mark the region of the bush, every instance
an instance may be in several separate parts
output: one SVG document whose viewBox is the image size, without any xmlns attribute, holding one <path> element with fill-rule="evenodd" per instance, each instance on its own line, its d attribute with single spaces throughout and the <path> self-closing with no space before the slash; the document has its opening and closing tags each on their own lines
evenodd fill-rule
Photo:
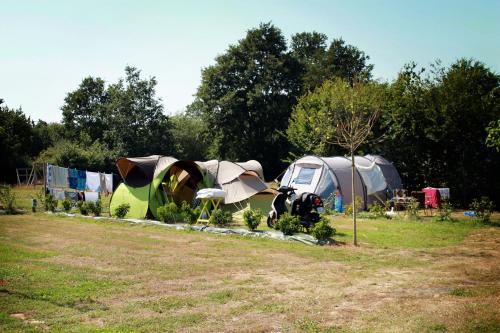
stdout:
<svg viewBox="0 0 500 333">
<path fill-rule="evenodd" d="M 60 203 L 62 203 L 63 209 L 65 212 L 69 212 L 71 210 L 73 203 L 71 199 L 70 198 L 66 198 Z"/>
<path fill-rule="evenodd" d="M 291 235 L 300 231 L 301 227 L 299 219 L 297 216 L 292 216 L 288 213 L 283 213 L 278 220 L 275 225 L 275 229 L 282 231 L 284 235 Z"/>
<path fill-rule="evenodd" d="M 244 221 L 245 225 L 250 229 L 248 230 L 255 230 L 259 225 L 263 216 L 263 215 L 260 209 L 256 209 L 256 210 L 249 209 L 244 211 L 243 216 Z"/>
<path fill-rule="evenodd" d="M 16 195 L 15 194 L 12 190 L 10 186 L 6 185 L 1 185 L 0 188 L 0 203 L 7 214 L 15 214 L 16 211 L 15 208 Z"/>
<path fill-rule="evenodd" d="M 179 210 L 177 206 L 174 202 L 170 202 L 165 205 L 158 208 L 157 210 L 157 214 L 159 218 L 162 222 L 169 223 L 174 223 L 178 221 L 179 217 Z"/>
<path fill-rule="evenodd" d="M 96 200 L 98 201 L 92 202 L 87 202 L 88 210 L 95 216 L 100 216 L 102 212 L 102 204 L 100 199 Z"/>
<path fill-rule="evenodd" d="M 232 223 L 232 214 L 229 212 L 224 212 L 220 209 L 215 209 L 217 210 L 212 211 L 211 215 L 209 219 L 209 223 L 215 225 L 219 226 L 223 226 L 228 225 Z"/>
<path fill-rule="evenodd" d="M 311 231 L 311 233 L 316 239 L 320 240 L 324 240 L 328 239 L 336 233 L 335 229 L 329 225 L 329 223 L 328 219 L 322 216 L 320 219 L 320 221 L 316 223 L 313 227 Z"/>
<path fill-rule="evenodd" d="M 195 223 L 199 215 L 199 211 L 197 211 L 193 210 L 191 206 L 185 201 L 183 201 L 179 210 L 179 220 L 185 223 L 191 224 Z"/>
<path fill-rule="evenodd" d="M 58 205 L 58 201 L 54 199 L 52 195 L 50 194 L 46 194 L 44 199 L 45 209 L 47 211 L 55 212 L 56 209 Z"/>
<path fill-rule="evenodd" d="M 417 220 L 420 218 L 419 215 L 419 203 L 417 199 L 415 198 L 410 198 L 406 206 L 405 217 L 405 218 L 410 219 Z"/>
<path fill-rule="evenodd" d="M 477 217 L 480 222 L 485 223 L 490 223 L 490 218 L 494 208 L 494 204 L 487 196 L 483 196 L 479 199 L 481 200 L 475 199 L 472 201 L 470 208 L 471 210 L 475 211 Z"/>
<path fill-rule="evenodd" d="M 114 215 L 119 218 L 123 218 L 126 216 L 130 209 L 130 204 L 126 203 L 122 203 L 124 204 L 120 204 L 116 209 L 115 208 Z"/>
<path fill-rule="evenodd" d="M 79 201 L 78 200 L 77 206 L 80 213 L 80 214 L 84 215 L 88 215 L 89 211 L 89 206 L 87 202 Z"/>
<path fill-rule="evenodd" d="M 436 221 L 445 222 L 449 222 L 453 221 L 451 215 L 453 211 L 453 207 L 448 200 L 444 200 L 441 205 L 438 211 L 438 217 L 437 215 L 435 219 Z"/>
<path fill-rule="evenodd" d="M 371 205 L 370 205 L 368 210 L 370 214 L 374 218 L 378 218 L 385 217 L 385 212 L 388 210 L 383 205 L 377 202 L 376 202 Z"/>
<path fill-rule="evenodd" d="M 360 196 L 357 196 L 355 197 L 356 211 L 359 212 L 363 210 L 363 201 L 361 197 Z M 348 215 L 352 215 L 353 211 L 353 207 L 352 203 L 346 207 L 345 210 L 345 215 L 350 216 Z"/>
</svg>

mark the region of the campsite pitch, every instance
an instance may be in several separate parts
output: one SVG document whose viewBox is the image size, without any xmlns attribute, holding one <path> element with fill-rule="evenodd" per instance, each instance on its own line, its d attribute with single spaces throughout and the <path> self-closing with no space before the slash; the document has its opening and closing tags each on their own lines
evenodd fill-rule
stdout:
<svg viewBox="0 0 500 333">
<path fill-rule="evenodd" d="M 347 245 L 320 247 L 296 243 L 172 230 L 156 227 L 36 214 L 0 217 L 0 331 L 35 332 L 55 331 L 74 332 L 104 331 L 109 332 L 191 331 L 208 332 L 232 331 L 263 332 L 349 332 L 358 331 L 429 332 L 458 331 L 492 332 L 500 330 L 500 228 L 479 226 L 467 220 L 453 223 L 361 220 L 359 233 L 362 246 L 358 248 Z M 335 240 L 349 244 L 351 234 L 349 220 L 335 216 L 333 222 L 340 234 Z"/>
</svg>

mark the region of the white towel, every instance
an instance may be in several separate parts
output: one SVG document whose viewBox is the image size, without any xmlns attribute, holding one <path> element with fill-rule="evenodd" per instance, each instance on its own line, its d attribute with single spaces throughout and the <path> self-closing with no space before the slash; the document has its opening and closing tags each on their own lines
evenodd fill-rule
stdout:
<svg viewBox="0 0 500 333">
<path fill-rule="evenodd" d="M 98 200 L 99 198 L 99 193 L 97 192 L 85 192 L 85 201 L 90 201 L 94 202 Z"/>
<path fill-rule="evenodd" d="M 100 190 L 100 184 L 99 173 L 86 171 L 86 189 L 93 192 L 99 192 Z"/>
<path fill-rule="evenodd" d="M 111 193 L 113 192 L 113 175 L 111 174 L 105 174 L 106 182 L 106 192 Z"/>
</svg>

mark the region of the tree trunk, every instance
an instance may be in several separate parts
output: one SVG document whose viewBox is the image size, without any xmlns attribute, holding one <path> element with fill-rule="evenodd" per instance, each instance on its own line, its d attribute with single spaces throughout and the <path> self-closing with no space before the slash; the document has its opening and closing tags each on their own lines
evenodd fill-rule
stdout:
<svg viewBox="0 0 500 333">
<path fill-rule="evenodd" d="M 355 150 L 351 149 L 351 169 L 352 173 L 351 178 L 352 192 L 352 203 L 353 225 L 353 242 L 356 247 L 357 245 L 357 227 L 356 220 L 357 210 L 356 203 L 355 198 L 356 200 L 355 185 L 355 166 L 354 151 Z"/>
</svg>

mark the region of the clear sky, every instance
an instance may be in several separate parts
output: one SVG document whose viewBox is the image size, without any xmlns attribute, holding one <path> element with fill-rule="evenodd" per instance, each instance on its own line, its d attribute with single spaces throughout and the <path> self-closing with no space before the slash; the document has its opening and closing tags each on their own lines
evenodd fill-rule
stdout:
<svg viewBox="0 0 500 333">
<path fill-rule="evenodd" d="M 0 0 L 0 96 L 10 108 L 21 107 L 33 120 L 60 121 L 62 116 L 60 111 L 65 95 L 76 88 L 83 78 L 90 75 L 102 77 L 108 82 L 114 82 L 123 75 L 126 64 L 140 68 L 146 77 L 154 76 L 158 79 L 157 93 L 163 100 L 166 113 L 175 113 L 184 109 L 192 100 L 200 81 L 200 69 L 214 63 L 214 57 L 245 36 L 246 30 L 258 26 L 260 22 L 271 22 L 281 29 L 287 39 L 296 32 L 315 31 L 327 34 L 330 39 L 340 37 L 364 51 L 371 57 L 376 78 L 391 80 L 406 62 L 414 61 L 424 66 L 439 58 L 445 66 L 461 57 L 472 57 L 483 62 L 496 72 L 500 74 L 500 1 L 419 0 L 407 1 L 371 0 L 362 1 L 332 0 L 202 1 L 185 0 L 173 1 L 112 1 Z"/>
</svg>

